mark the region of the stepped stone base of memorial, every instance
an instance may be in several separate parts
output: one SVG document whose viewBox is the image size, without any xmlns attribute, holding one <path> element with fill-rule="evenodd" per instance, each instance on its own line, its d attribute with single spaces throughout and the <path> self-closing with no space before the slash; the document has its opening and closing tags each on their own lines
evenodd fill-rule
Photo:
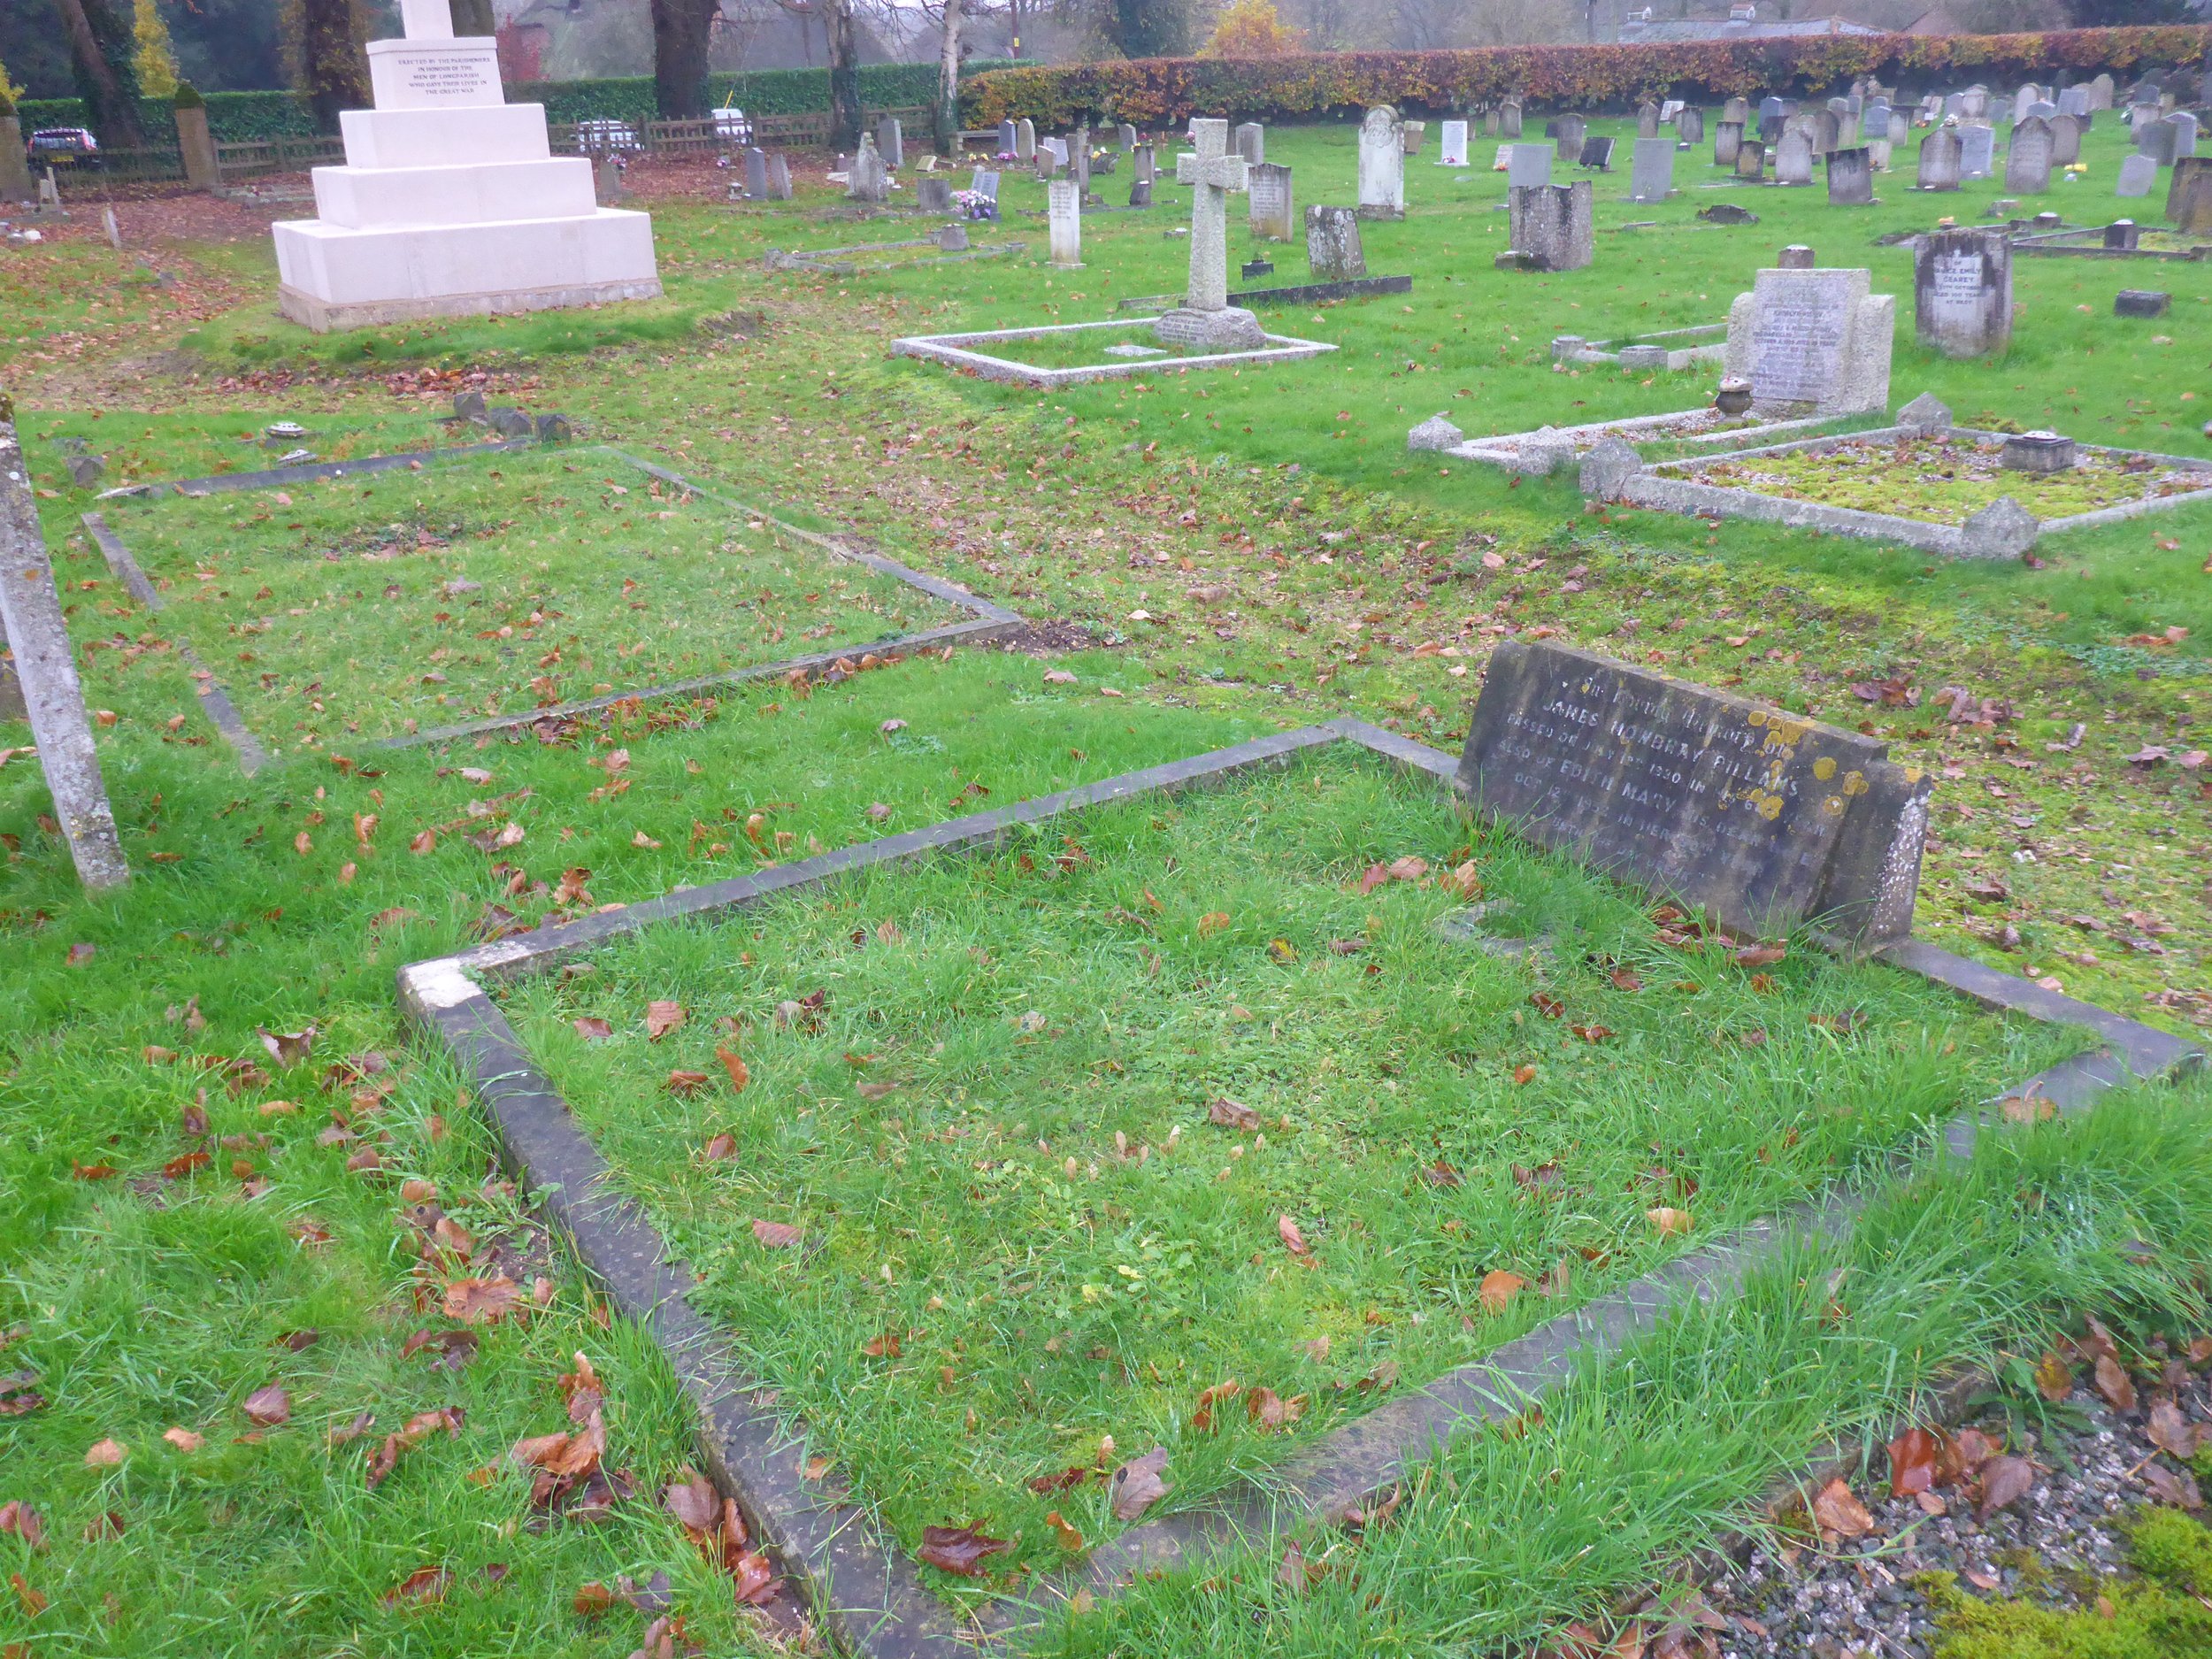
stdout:
<svg viewBox="0 0 2212 1659">
<path fill-rule="evenodd" d="M 1154 324 L 1155 337 L 1164 346 L 1218 351 L 1262 349 L 1266 344 L 1265 334 L 1256 314 L 1248 309 L 1231 306 L 1215 311 L 1180 306 L 1162 314 Z"/>
</svg>

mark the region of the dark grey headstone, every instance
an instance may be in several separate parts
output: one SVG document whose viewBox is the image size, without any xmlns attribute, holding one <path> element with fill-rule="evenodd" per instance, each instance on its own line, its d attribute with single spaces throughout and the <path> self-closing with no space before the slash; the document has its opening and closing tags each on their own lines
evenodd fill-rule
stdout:
<svg viewBox="0 0 2212 1659">
<path fill-rule="evenodd" d="M 2105 227 L 2102 237 L 2102 246 L 2108 250 L 2132 251 L 2138 248 L 2139 232 L 2137 224 L 2131 219 L 2121 219 Z"/>
<path fill-rule="evenodd" d="M 1725 926 L 1771 936 L 1808 920 L 1852 939 L 1889 939 L 1909 933 L 1927 823 L 1930 774 L 1890 762 L 1881 741 L 1568 647 L 1507 641 L 1494 649 L 1460 764 L 1457 787 L 1482 813 L 1510 821 L 1527 838 L 1620 879 L 1707 911 Z"/>
<path fill-rule="evenodd" d="M 926 213 L 941 213 L 950 211 L 952 187 L 949 178 L 925 173 L 916 179 L 916 204 L 918 211 Z"/>
<path fill-rule="evenodd" d="M 455 394 L 453 403 L 454 413 L 457 418 L 480 423 L 487 419 L 487 408 L 485 397 L 480 391 L 470 390 Z"/>
<path fill-rule="evenodd" d="M 1724 120 L 1716 126 L 1714 165 L 1724 167 L 1733 167 L 1736 164 L 1739 150 L 1744 136 L 1744 125 L 1741 121 Z"/>
<path fill-rule="evenodd" d="M 535 426 L 531 417 L 521 410 L 504 406 L 495 406 L 486 411 L 485 422 L 503 438 L 526 438 L 534 434 Z"/>
<path fill-rule="evenodd" d="M 1749 210 L 1731 203 L 1718 203 L 1699 210 L 1696 218 L 1707 222 L 1727 225 L 1755 224 L 1759 222 L 1757 215 Z"/>
<path fill-rule="evenodd" d="M 1581 148 L 1578 165 L 1601 171 L 1609 171 L 1616 140 L 1604 134 L 1586 137 Z"/>
<path fill-rule="evenodd" d="M 753 200 L 765 200 L 768 196 L 768 165 L 765 151 L 757 146 L 748 149 L 745 153 L 746 194 Z"/>
<path fill-rule="evenodd" d="M 2185 157 L 2175 162 L 2165 211 L 2166 216 L 2179 232 L 2194 234 L 2212 234 L 2212 157 Z"/>
<path fill-rule="evenodd" d="M 2113 311 L 2116 316 L 2139 318 L 2155 318 L 2166 315 L 2170 306 L 2171 294 L 2164 291 L 2122 289 L 2116 296 Z"/>
<path fill-rule="evenodd" d="M 1831 205 L 1863 205 L 1873 204 L 1873 169 L 1870 150 L 1863 147 L 1833 150 L 1828 156 L 1826 172 L 1828 199 Z"/>
<path fill-rule="evenodd" d="M 104 457 L 85 453 L 69 455 L 65 459 L 65 465 L 73 483 L 79 488 L 89 488 L 97 484 L 104 475 L 107 465 Z"/>
<path fill-rule="evenodd" d="M 1959 189 L 1962 171 L 1962 142 L 1955 128 L 1942 127 L 1932 131 L 1923 139 L 1919 149 L 1916 185 L 1919 189 L 1932 191 L 1950 191 Z"/>
</svg>

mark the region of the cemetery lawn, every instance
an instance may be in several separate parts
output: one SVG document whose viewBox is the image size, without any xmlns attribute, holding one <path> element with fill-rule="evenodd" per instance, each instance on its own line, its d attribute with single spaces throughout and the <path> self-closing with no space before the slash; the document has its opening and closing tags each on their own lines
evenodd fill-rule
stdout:
<svg viewBox="0 0 2212 1659">
<path fill-rule="evenodd" d="M 1975 426 L 2210 456 L 2212 265 L 2021 258 L 2005 357 L 1953 363 L 1912 341 L 1909 252 L 1878 238 L 1980 221 L 1997 181 L 1929 201 L 1878 177 L 1879 207 L 1829 210 L 1819 190 L 1705 190 L 1681 156 L 1673 199 L 1631 204 L 1624 172 L 1598 180 L 1598 264 L 1562 277 L 1490 267 L 1503 242 L 1502 176 L 1409 165 L 1412 212 L 1364 227 L 1369 265 L 1414 292 L 1262 315 L 1333 357 L 1048 394 L 887 359 L 895 336 L 1111 317 L 1115 297 L 1179 289 L 1188 194 L 1085 227 L 1088 270 L 1041 265 L 1043 189 L 1010 172 L 1008 234 L 1038 257 L 849 278 L 763 271 L 768 247 L 825 246 L 911 234 L 905 218 L 859 224 L 818 181 L 772 210 L 718 200 L 727 176 L 634 171 L 649 195 L 669 298 L 649 305 L 310 335 L 276 319 L 266 229 L 239 230 L 237 204 L 119 204 L 127 252 L 101 236 L 97 205 L 0 258 L 25 434 L 134 879 L 126 893 L 79 893 L 48 812 L 27 727 L 0 724 L 0 1378 L 32 1371 L 42 1405 L 0 1417 L 0 1501 L 31 1501 L 47 1548 L 0 1533 L 0 1565 L 50 1602 L 0 1594 L 0 1643 L 137 1659 L 214 1651 L 626 1658 L 649 1616 L 587 1586 L 667 1574 L 688 1636 L 718 1653 L 775 1649 L 652 1497 L 695 1456 L 677 1386 L 641 1333 L 611 1320 L 524 1196 L 485 1187 L 492 1141 L 474 1102 L 410 1041 L 393 1005 L 393 970 L 582 902 L 617 903 L 1348 712 L 1454 748 L 1499 638 L 1556 637 L 1878 734 L 1939 780 L 1916 928 L 1922 935 L 2167 1028 L 2212 1030 L 2212 511 L 2199 506 L 2047 541 L 2042 569 L 1950 562 L 1800 531 L 1585 506 L 1571 481 L 1409 455 L 1405 430 L 1441 408 L 1471 436 L 1701 404 L 1710 375 L 1553 370 L 1555 334 L 1614 339 L 1720 317 L 1783 243 L 1807 242 L 1901 297 L 1893 406 L 1928 390 Z M 42 435 L 75 431 L 111 458 L 106 484 L 268 465 L 244 439 L 278 419 L 318 434 L 306 443 L 401 449 L 442 431 L 454 391 L 569 416 L 615 443 L 814 528 L 856 528 L 914 567 L 973 585 L 1038 624 L 1028 654 L 907 664 L 810 696 L 735 690 L 679 726 L 618 715 L 603 731 L 282 764 L 241 779 L 168 646 L 202 625 L 182 602 L 156 618 L 127 607 L 77 517 L 92 506 Z M 1603 1621 L 1833 1439 L 1886 1435 L 1956 1360 L 2033 1363 L 2052 1324 L 2100 1309 L 2126 1341 L 2199 1316 L 2212 1258 L 2211 1092 L 2200 1082 L 2109 1098 L 2087 1119 L 2008 1132 L 1974 1168 L 1878 1194 L 1849 1246 L 1813 1249 L 1555 1397 L 1540 1432 L 1471 1436 L 1410 1488 L 1390 1524 L 1141 1585 L 1054 1626 L 1041 1650 L 1113 1655 L 1367 1651 L 1428 1655 L 1555 1641 L 1571 1619 Z M 1147 1072 L 1149 1107 L 1111 1122 L 1037 1053 L 1106 1042 L 1099 998 L 1014 1053 L 1055 1091 L 987 1112 L 912 1105 L 951 1063 L 836 998 L 805 1042 L 757 1025 L 740 1042 L 790 1087 L 742 1169 L 819 1162 L 834 1146 L 889 1199 L 931 1213 L 1012 1159 L 1073 1193 L 1048 1242 L 1071 1263 L 1073 1209 L 1135 1180 L 1236 1171 L 1194 1210 L 1225 1216 L 1215 1308 L 1307 1295 L 1358 1324 L 1325 1365 L 1209 1314 L 1239 1382 L 1309 1396 L 1302 1437 L 1340 1406 L 1332 1385 L 1452 1362 L 1560 1301 L 1528 1288 L 1470 1332 L 1409 1310 L 1479 1266 L 1447 1204 L 1500 1232 L 1500 1265 L 1540 1277 L 1564 1218 L 1502 1187 L 1536 1164 L 1448 1118 L 1417 1160 L 1405 1072 L 1369 1102 L 1293 1094 L 1302 1073 L 1232 1074 L 1304 1125 L 1201 1166 L 1232 1132 L 1199 1123 L 1182 1071 Z M 1221 999 L 1271 994 L 1338 1021 L 1380 1009 L 1336 1046 L 1378 1072 L 1405 1036 L 1363 969 L 1441 944 L 1421 931 L 1433 889 L 1341 887 L 1357 859 L 1457 851 L 1402 807 L 1295 849 L 1296 885 L 1248 879 L 1225 854 L 1229 904 L 1141 881 L 1185 909 L 1386 927 L 1360 956 L 1210 962 L 1104 916 L 1148 857 L 1156 873 L 1198 833 L 1183 807 L 1064 873 L 932 872 L 923 915 L 889 893 L 838 918 L 834 938 L 897 918 L 905 942 L 831 949 L 798 907 L 757 918 L 794 976 L 848 985 L 915 959 L 916 940 L 1008 926 L 1029 885 L 1084 896 L 1051 936 L 1112 967 L 1130 1088 L 1139 1034 L 1195 1029 L 1241 1065 L 1260 1033 Z M 1074 1324 L 946 1301 L 899 1358 L 860 1352 L 908 1310 L 910 1260 L 934 1262 L 950 1221 L 866 1262 L 855 1217 L 796 1182 L 680 1215 L 689 1234 L 773 1212 L 820 1224 L 829 1269 L 870 1280 L 864 1328 L 833 1309 L 824 1374 L 914 1390 L 936 1455 L 953 1443 L 934 1397 L 941 1333 L 967 1342 L 955 1392 L 1007 1385 L 1002 1352 L 969 1333 L 1024 1328 L 1040 1383 L 1062 1375 L 1087 1415 L 987 1420 L 949 1488 L 1010 1505 L 1025 1563 L 1050 1556 L 1020 1483 L 1186 1422 L 1196 1392 L 1115 1369 L 1167 1347 L 1137 1318 L 1112 1359 L 1041 1345 Z M 1507 968 L 1453 955 L 1471 992 L 1440 1015 L 1503 1043 L 1509 1004 L 1540 1073 L 1509 1093 L 1471 1072 L 1460 1098 L 1543 1103 L 1556 1135 L 1573 1094 L 1676 1051 L 1728 1076 L 1766 1051 L 1596 1016 L 1625 1034 L 1573 1048 L 1525 990 L 1498 1002 Z M 526 1483 L 504 1461 L 517 1440 L 567 1426 L 557 1380 L 583 1352 L 607 1381 L 610 1467 L 638 1488 L 601 1523 L 534 1529 Z M 549 1056 L 607 1070 L 664 1141 L 624 1154 L 677 1202 L 720 1193 L 730 1164 L 693 1167 L 709 1110 L 762 1111 L 770 1087 L 675 1101 L 628 1066 L 642 1004 L 603 1010 L 619 1034 L 583 1048 L 546 1010 Z M 688 934 L 691 1023 L 662 1042 L 720 1089 L 712 1014 L 765 1011 L 719 942 Z M 1176 1440 L 1176 1498 L 1287 1444 L 1232 1407 L 1217 1436 Z M 1349 202 L 1354 129 L 1276 128 L 1301 201 Z M 1578 1271 L 1571 1294 L 1674 1246 L 1626 1189 L 1589 1188 L 1617 1260 Z M 2085 180 L 2021 205 L 2092 224 L 2151 204 L 2114 201 L 2110 119 L 2089 134 Z M 1717 960 L 1707 1006 L 1801 1005 L 1841 972 L 1793 951 L 1762 998 Z M 1694 1243 L 1810 1161 L 1707 1180 L 1689 1201 Z M 551 1287 L 525 1317 L 467 1325 L 445 1291 L 487 1276 Z M 1400 1156 L 1394 1186 L 1348 1192 L 1326 1158 L 1294 1165 L 1303 1139 Z M 340 672 L 408 650 L 365 599 L 332 636 Z M 951 1001 L 883 986 L 880 1005 L 923 1025 L 1018 1038 Z M 372 1491 L 365 1454 L 419 1412 L 463 1408 Z M 1115 956 L 1144 946 L 1221 984 L 1168 1001 Z M 527 831 L 492 854 L 428 829 L 474 803 Z M 421 1180 L 477 1258 L 425 1264 Z M 1617 994 L 1586 963 L 1563 972 L 1597 1003 L 1668 1006 L 1670 979 Z M 1057 1010 L 1071 1000 L 1023 943 L 998 972 Z M 1056 1156 L 974 1143 L 1051 1108 Z M 1425 1278 L 1367 1276 L 1403 1213 Z M 1320 1268 L 1290 1270 L 1276 1215 L 1310 1212 Z M 615 595 L 580 645 L 611 655 L 640 641 Z M 2167 318 L 2110 314 L 2119 288 L 2169 288 Z M 1869 1124 L 1822 1123 L 1839 1158 L 1873 1159 Z M 735 1308 L 750 1233 L 738 1232 L 712 1287 Z M 313 1025 L 311 1057 L 284 1064 L 257 1034 Z M 1663 1074 L 1646 1112 L 1691 1114 L 1694 1085 Z M 291 1420 L 256 1427 L 242 1404 L 275 1380 Z M 1624 1158 L 1625 1137 L 1563 1136 L 1573 1160 Z M 480 1340 L 459 1371 L 431 1369 L 449 1333 Z M 1750 205 L 1755 227 L 1706 225 L 1708 200 Z M 1259 847 L 1258 826 L 1205 821 L 1221 848 Z M 758 1256 L 779 1286 L 817 1269 L 788 1254 Z M 1120 1127 L 1153 1157 L 1132 1172 L 1107 1149 Z M 806 1088 L 824 1154 L 797 1150 Z M 1865 1058 L 1863 1040 L 1823 1035 L 1820 1056 Z M 390 1071 L 355 1081 L 346 1056 L 385 1055 Z M 1449 1146 L 1456 1189 L 1417 1179 Z"/>
<path fill-rule="evenodd" d="M 662 926 L 500 993 L 520 1032 L 618 1173 L 704 1281 L 698 1295 L 826 1455 L 846 1469 L 910 1548 L 927 1525 L 972 1523 L 1018 1544 L 1001 1565 L 1042 1571 L 1064 1555 L 1044 1517 L 1056 1509 L 1091 1541 L 1120 1529 L 1089 1469 L 1165 1445 L 1182 1506 L 1404 1386 L 1415 1386 L 1694 1244 L 1871 1173 L 1926 1130 L 2079 1046 L 2078 1034 L 1993 1019 L 1908 976 L 1801 949 L 1747 967 L 1724 945 L 1668 946 L 1628 894 L 1509 837 L 1482 835 L 1432 788 L 1367 759 L 1324 755 L 1277 777 L 1087 813 L 991 858 L 856 876 L 711 926 Z M 1510 951 L 1546 937 L 1541 964 L 1502 959 L 1439 929 L 1465 914 L 1454 868 L 1478 880 Z M 799 1249 L 764 1248 L 760 1223 L 799 1228 Z M 656 1037 L 647 1010 L 674 1003 L 683 1023 Z M 723 1054 L 749 1071 L 733 1090 Z"/>
<path fill-rule="evenodd" d="M 838 561 L 763 519 L 660 480 L 603 451 L 548 449 L 274 489 L 107 503 L 105 515 L 258 733 L 288 744 L 393 735 L 773 662 L 841 645 L 862 645 L 956 619 L 955 608 L 864 566 Z"/>
<path fill-rule="evenodd" d="M 1961 440 L 1872 441 L 1717 463 L 1682 472 L 1695 481 L 1870 512 L 1893 514 L 1936 523 L 1958 524 L 2002 496 L 2010 495 L 2039 519 L 2060 518 L 2129 503 L 2212 488 L 2212 469 L 2189 469 L 2085 451 L 2074 469 L 2049 475 L 2007 470 L 1999 462 L 1999 447 Z"/>
</svg>

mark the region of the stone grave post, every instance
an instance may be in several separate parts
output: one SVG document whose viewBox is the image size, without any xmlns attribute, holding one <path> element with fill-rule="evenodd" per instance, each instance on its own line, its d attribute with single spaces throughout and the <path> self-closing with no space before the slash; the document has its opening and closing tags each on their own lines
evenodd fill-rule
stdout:
<svg viewBox="0 0 2212 1659">
<path fill-rule="evenodd" d="M 2139 228 L 2132 219 L 2123 218 L 2114 221 L 2104 227 L 2101 245 L 2108 250 L 2132 251 L 2139 246 Z"/>
<path fill-rule="evenodd" d="M 1702 142 L 1704 130 L 1703 110 L 1692 104 L 1678 111 L 1676 120 L 1678 148 L 1693 148 Z"/>
<path fill-rule="evenodd" d="M 1249 188 L 1251 165 L 1231 150 L 1226 119 L 1194 118 L 1190 126 L 1195 153 L 1178 156 L 1178 182 L 1193 187 L 1193 204 L 1188 281 L 1184 304 L 1163 314 L 1155 323 L 1155 335 L 1164 345 L 1193 346 L 1215 350 L 1251 350 L 1263 346 L 1264 334 L 1252 311 L 1227 304 L 1226 196 Z"/>
<path fill-rule="evenodd" d="M 1773 411 L 1810 408 L 1817 415 L 1855 413 L 1883 410 L 1887 404 L 1895 306 L 1893 296 L 1870 294 L 1870 273 L 1865 269 L 1817 268 L 1761 269 L 1751 292 L 1739 295 L 1730 309 L 1724 370 L 1728 378 L 1749 380 L 1756 405 Z"/>
<path fill-rule="evenodd" d="M 1586 178 L 1560 186 L 1509 188 L 1509 240 L 1514 252 L 1521 256 L 1525 267 L 1550 272 L 1570 271 L 1588 266 L 1594 258 L 1593 211 L 1594 188 Z"/>
<path fill-rule="evenodd" d="M 1561 115 L 1556 121 L 1556 147 L 1559 159 L 1571 164 L 1578 163 L 1581 158 L 1586 131 L 1586 124 L 1581 117 L 1574 115 Z"/>
<path fill-rule="evenodd" d="M 1519 143 L 1509 147 L 1509 187 L 1537 187 L 1549 184 L 1555 150 L 1552 145 L 1537 143 Z"/>
<path fill-rule="evenodd" d="M 2164 213 L 2177 229 L 2192 234 L 2212 234 L 2212 157 L 2185 157 L 2175 162 Z"/>
<path fill-rule="evenodd" d="M 1963 146 L 1954 127 L 1934 127 L 1920 142 L 1916 188 L 1926 191 L 1956 191 L 1960 187 Z"/>
<path fill-rule="evenodd" d="M 129 872 L 109 803 L 57 585 L 38 518 L 27 465 L 12 418 L 0 420 L 0 634 L 8 645 L 51 801 L 82 884 L 96 890 L 127 882 Z"/>
<path fill-rule="evenodd" d="M 1816 251 L 1811 246 L 1803 244 L 1791 244 L 1780 249 L 1777 260 L 1777 268 L 1786 270 L 1812 270 L 1817 264 Z"/>
<path fill-rule="evenodd" d="M 1671 181 L 1676 151 L 1674 142 L 1661 136 L 1637 138 L 1632 157 L 1630 200 L 1640 203 L 1663 203 L 1671 192 Z"/>
<path fill-rule="evenodd" d="M 1778 185 L 1788 187 L 1809 186 L 1812 180 L 1813 142 L 1801 129 L 1784 133 L 1777 147 L 1775 176 Z"/>
<path fill-rule="evenodd" d="M 1295 238 L 1297 221 L 1294 208 L 1292 168 L 1286 165 L 1262 163 L 1248 167 L 1248 225 L 1251 234 L 1264 240 L 1289 242 Z"/>
<path fill-rule="evenodd" d="M 1056 269 L 1073 269 L 1081 267 L 1080 224 L 1080 192 L 1073 179 L 1054 178 L 1048 182 L 1048 262 Z"/>
<path fill-rule="evenodd" d="M 1827 196 L 1830 205 L 1863 205 L 1873 204 L 1873 162 L 1870 149 L 1861 146 L 1837 150 L 1829 154 L 1826 169 Z"/>
<path fill-rule="evenodd" d="M 1937 231 L 1918 239 L 1916 252 L 1915 287 L 1916 327 L 1917 341 L 1952 358 L 1970 358 L 2003 351 L 2009 344 L 2013 310 L 2012 258 L 2009 237 L 2001 230 L 1969 227 Z"/>
<path fill-rule="evenodd" d="M 2041 194 L 2049 189 L 2053 145 L 2050 124 L 2039 116 L 2031 116 L 2015 124 L 2008 150 L 2005 174 L 2005 190 L 2016 194 Z"/>
<path fill-rule="evenodd" d="M 1352 209 L 1334 206 L 1309 205 L 1304 216 L 1310 275 L 1317 281 L 1340 281 L 1363 279 L 1367 273 L 1357 215 Z"/>
<path fill-rule="evenodd" d="M 1256 165 L 1264 161 L 1265 136 L 1263 125 L 1255 122 L 1239 124 L 1234 132 L 1234 146 L 1236 154 L 1248 164 Z"/>
<path fill-rule="evenodd" d="M 1368 110 L 1359 132 L 1357 211 L 1362 217 L 1375 219 L 1402 219 L 1404 211 L 1404 165 L 1402 125 L 1396 111 L 1387 104 Z"/>
</svg>

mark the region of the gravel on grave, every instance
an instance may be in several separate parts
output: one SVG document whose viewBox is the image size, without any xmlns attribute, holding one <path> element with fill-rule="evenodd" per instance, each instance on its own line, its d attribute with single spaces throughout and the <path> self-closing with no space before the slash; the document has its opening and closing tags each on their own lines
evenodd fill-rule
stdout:
<svg viewBox="0 0 2212 1659">
<path fill-rule="evenodd" d="M 2009 1432 L 2002 1411 L 1977 1415 L 1968 1425 L 2006 1443 L 2003 1452 L 2026 1458 L 2032 1481 L 2024 1496 L 1977 1519 L 1978 1481 L 1970 1478 L 1916 1496 L 1892 1496 L 1889 1459 L 1878 1453 L 1867 1476 L 1851 1486 L 1872 1526 L 1856 1539 L 1824 1532 L 1819 1547 L 1755 1546 L 1744 1563 L 1706 1586 L 1706 1601 L 1726 1623 L 1717 1633 L 1718 1659 L 1929 1659 L 1937 1640 L 1935 1612 L 1910 1580 L 1924 1572 L 1954 1572 L 1962 1591 L 1996 1600 L 2032 1596 L 2052 1607 L 2074 1608 L 2095 1598 L 2097 1581 L 2127 1570 L 2124 1518 L 2142 1505 L 2164 1500 L 2200 1509 L 2202 1501 L 2186 1464 L 2150 1439 L 2154 1422 L 2167 1443 L 2212 1442 L 2212 1382 L 2207 1363 L 2165 1358 L 2162 1369 L 2127 1375 L 2114 1367 L 2096 1370 L 2096 1326 L 2081 1352 L 2065 1356 L 2076 1378 L 2065 1403 L 2088 1418 L 2088 1427 L 2073 1430 L 2053 1421 L 2042 1442 Z M 2193 1350 L 2200 1362 L 2212 1361 L 2212 1344 L 2200 1340 Z M 2179 1418 L 2159 1409 L 2170 1402 Z"/>
</svg>

